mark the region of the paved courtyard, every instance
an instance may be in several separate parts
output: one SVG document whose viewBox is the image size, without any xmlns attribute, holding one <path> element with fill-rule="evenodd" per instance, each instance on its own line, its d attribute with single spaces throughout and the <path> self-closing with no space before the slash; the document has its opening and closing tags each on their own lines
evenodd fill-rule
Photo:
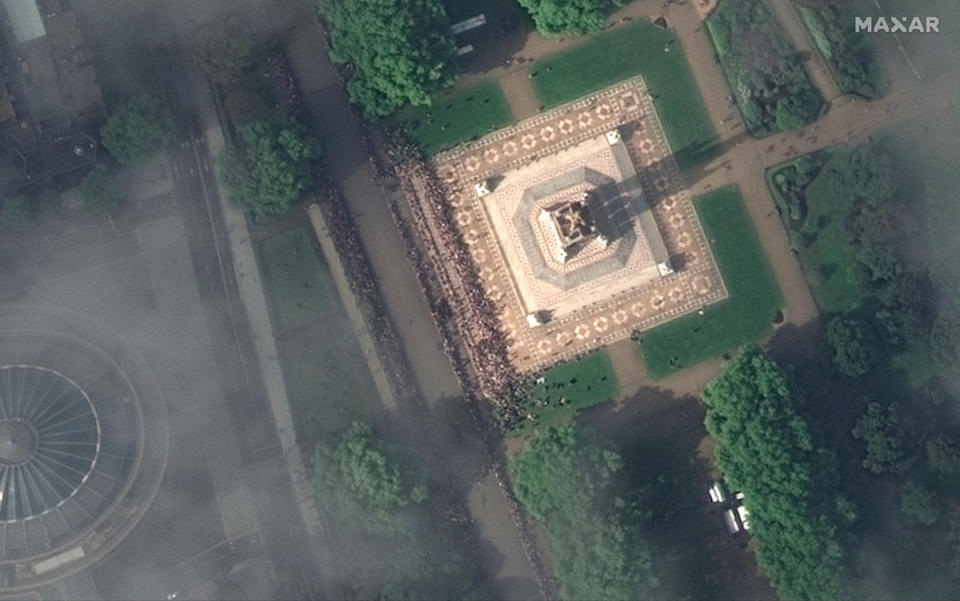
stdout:
<svg viewBox="0 0 960 601">
<path fill-rule="evenodd" d="M 434 157 L 433 164 L 453 213 L 456 229 L 468 247 L 484 292 L 498 306 L 500 326 L 508 341 L 511 361 L 519 373 L 531 373 L 560 361 L 630 336 L 634 331 L 647 329 L 724 299 L 728 296 L 642 79 L 634 78 Z M 573 258 L 562 263 L 550 250 L 554 244 L 536 223 L 539 210 L 592 190 L 605 197 L 595 204 L 606 217 L 605 239 L 589 241 Z M 618 245 L 627 247 L 618 265 L 610 263 Z M 474 186 L 486 183 L 491 190 L 481 197 Z M 668 269 L 657 270 L 661 258 L 665 247 Z M 603 186 L 615 185 L 615 192 L 599 193 Z M 543 323 L 531 327 L 530 315 Z M 626 221 L 618 227 L 609 220 Z"/>
</svg>

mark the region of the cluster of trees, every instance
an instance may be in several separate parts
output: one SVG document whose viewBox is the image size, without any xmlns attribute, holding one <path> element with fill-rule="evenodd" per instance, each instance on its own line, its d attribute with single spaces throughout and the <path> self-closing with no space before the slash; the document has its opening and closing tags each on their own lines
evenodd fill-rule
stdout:
<svg viewBox="0 0 960 601">
<path fill-rule="evenodd" d="M 225 186 L 232 201 L 259 219 L 288 212 L 294 204 L 300 201 L 313 183 L 316 163 L 320 155 L 319 146 L 302 125 L 290 119 L 277 119 L 270 121 L 256 121 L 239 128 L 239 141 L 235 144 L 228 144 L 218 158 L 220 179 Z"/>
<path fill-rule="evenodd" d="M 610 10 L 623 5 L 625 0 L 517 0 L 520 5 L 530 14 L 539 32 L 547 36 L 553 36 L 570 33 L 577 34 L 596 32 L 603 29 L 606 17 Z"/>
<path fill-rule="evenodd" d="M 172 123 L 172 118 L 165 106 L 148 96 L 137 96 L 129 99 L 114 110 L 100 131 L 102 144 L 118 162 L 124 165 L 136 165 L 151 157 L 163 148 L 169 141 Z"/>
<path fill-rule="evenodd" d="M 194 32 L 191 48 L 191 57 L 195 66 L 208 77 L 217 83 L 228 84 L 240 79 L 249 66 L 251 47 L 251 37 L 236 18 L 227 18 L 206 24 Z"/>
<path fill-rule="evenodd" d="M 456 50 L 445 8 L 440 0 L 320 0 L 320 11 L 329 27 L 333 58 L 340 62 L 350 62 L 352 67 L 347 88 L 352 101 L 361 107 L 368 117 L 382 117 L 390 114 L 405 104 L 430 105 L 432 94 L 453 84 L 457 75 Z"/>
<path fill-rule="evenodd" d="M 37 215 L 37 208 L 34 199 L 22 194 L 16 194 L 4 200 L 2 210 L 0 210 L 0 218 L 5 224 L 15 226 L 22 226 L 30 224 L 36 221 Z"/>
<path fill-rule="evenodd" d="M 628 499 L 621 483 L 622 458 L 613 447 L 590 430 L 566 425 L 546 429 L 523 451 L 511 461 L 516 493 L 520 502 L 533 517 L 542 522 L 548 531 L 551 556 L 562 599 L 618 600 L 651 597 L 660 585 L 654 573 L 652 555 L 638 528 L 642 520 L 638 509 Z"/>
<path fill-rule="evenodd" d="M 731 486 L 745 494 L 744 504 L 750 512 L 751 534 L 756 544 L 757 560 L 782 599 L 841 599 L 848 585 L 846 565 L 849 527 L 857 518 L 857 509 L 841 491 L 834 453 L 817 441 L 804 414 L 802 395 L 795 385 L 775 362 L 752 346 L 743 350 L 704 390 L 703 399 L 707 407 L 705 426 L 717 443 L 715 463 Z"/>
<path fill-rule="evenodd" d="M 80 202 L 87 210 L 96 215 L 108 215 L 116 211 L 120 205 L 120 197 L 116 189 L 113 174 L 104 166 L 98 165 L 81 182 L 78 192 Z"/>
<path fill-rule="evenodd" d="M 818 50 L 831 67 L 842 91 L 855 93 L 865 96 L 872 96 L 875 91 L 871 83 L 872 56 L 863 36 L 856 33 L 850 25 L 854 18 L 846 8 L 828 5 L 800 6 L 798 10 L 807 27 Z"/>
<path fill-rule="evenodd" d="M 876 358 L 876 346 L 868 339 L 871 335 L 869 328 L 865 323 L 858 319 L 850 317 L 834 317 L 828 322 L 824 332 L 824 341 L 828 358 L 830 363 L 838 374 L 845 378 L 854 379 L 867 374 L 874 365 Z"/>
<path fill-rule="evenodd" d="M 801 229 L 807 213 L 806 198 L 806 189 L 813 181 L 819 172 L 823 164 L 819 154 L 808 154 L 800 157 L 776 171 L 773 175 L 772 181 L 786 203 L 791 229 L 797 230 Z"/>
<path fill-rule="evenodd" d="M 822 102 L 820 95 L 812 85 L 800 61 L 762 0 L 723 0 L 706 23 L 719 57 L 748 129 L 756 135 L 765 135 L 775 131 L 793 131 L 816 119 Z"/>
<path fill-rule="evenodd" d="M 905 443 L 906 437 L 902 424 L 900 409 L 898 403 L 891 403 L 885 406 L 876 402 L 869 402 L 863 414 L 858 419 L 852 432 L 854 437 L 864 444 L 866 453 L 862 463 L 863 467 L 875 475 L 887 473 L 902 474 L 913 464 L 913 455 Z"/>
<path fill-rule="evenodd" d="M 458 542 L 428 505 L 430 495 L 425 475 L 396 449 L 378 438 L 367 423 L 355 422 L 332 445 L 318 444 L 313 454 L 311 484 L 338 526 L 371 538 L 381 548 L 390 550 L 389 562 L 378 556 L 378 577 L 383 587 L 375 597 L 387 599 L 447 598 L 468 600 L 479 594 L 477 588 L 478 568 L 460 550 Z"/>
</svg>

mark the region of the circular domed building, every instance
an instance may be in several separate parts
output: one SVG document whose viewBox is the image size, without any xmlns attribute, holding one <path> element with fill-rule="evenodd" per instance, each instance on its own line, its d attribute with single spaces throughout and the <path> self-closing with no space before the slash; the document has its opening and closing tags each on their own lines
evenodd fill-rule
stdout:
<svg viewBox="0 0 960 601">
<path fill-rule="evenodd" d="M 130 531 L 148 507 L 159 486 L 166 459 L 168 440 L 166 413 L 161 393 L 148 367 L 134 349 L 98 322 L 74 313 L 51 309 L 11 307 L 0 309 L 0 577 L 5 591 L 24 589 L 69 575 L 90 565 L 115 546 Z"/>
</svg>

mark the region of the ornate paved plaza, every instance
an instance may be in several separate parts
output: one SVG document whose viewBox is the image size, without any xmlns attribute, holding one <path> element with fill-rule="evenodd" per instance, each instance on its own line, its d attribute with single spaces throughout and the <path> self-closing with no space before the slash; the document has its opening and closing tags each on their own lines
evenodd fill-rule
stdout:
<svg viewBox="0 0 960 601">
<path fill-rule="evenodd" d="M 502 336 L 507 338 L 510 361 L 520 373 L 529 373 L 660 324 L 726 298 L 726 292 L 644 83 L 637 77 L 439 155 L 432 160 L 459 233 L 466 244 L 485 294 L 496 304 Z"/>
</svg>

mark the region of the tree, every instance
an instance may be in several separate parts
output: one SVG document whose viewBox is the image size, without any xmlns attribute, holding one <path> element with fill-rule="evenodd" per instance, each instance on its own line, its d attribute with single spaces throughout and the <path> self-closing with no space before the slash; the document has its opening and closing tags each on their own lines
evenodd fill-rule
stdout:
<svg viewBox="0 0 960 601">
<path fill-rule="evenodd" d="M 932 491 L 921 485 L 911 482 L 907 482 L 901 492 L 900 508 L 903 515 L 909 523 L 917 525 L 930 526 L 938 521 L 942 511 L 938 500 Z"/>
<path fill-rule="evenodd" d="M 933 359 L 939 366 L 945 369 L 951 369 L 960 364 L 960 317 L 954 310 L 947 310 L 938 314 L 934 321 L 929 338 L 929 343 Z"/>
<path fill-rule="evenodd" d="M 874 353 L 868 341 L 867 329 L 861 321 L 850 318 L 836 317 L 828 322 L 825 333 L 825 340 L 826 348 L 831 364 L 838 373 L 847 378 L 853 379 L 867 374 L 872 367 L 874 360 Z"/>
<path fill-rule="evenodd" d="M 36 221 L 36 209 L 33 202 L 27 197 L 21 194 L 17 194 L 7 199 L 3 204 L 2 212 L 0 216 L 5 224 L 16 226 L 26 225 Z"/>
<path fill-rule="evenodd" d="M 456 72 L 456 51 L 446 13 L 441 0 L 320 0 L 320 9 L 329 24 L 333 57 L 340 62 L 351 61 L 353 68 L 347 87 L 352 101 L 360 106 L 368 117 L 386 116 L 405 104 L 430 105 L 433 93 L 454 83 Z"/>
<path fill-rule="evenodd" d="M 952 546 L 952 555 L 949 562 L 948 567 L 949 572 L 952 578 L 956 579 L 960 579 L 960 518 L 954 517 L 950 522 L 949 529 L 945 540 Z"/>
<path fill-rule="evenodd" d="M 510 463 L 515 477 L 517 498 L 530 514 L 544 523 L 548 532 L 554 569 L 563 599 L 629 599 L 649 596 L 658 585 L 652 566 L 652 554 L 637 530 L 637 519 L 623 496 L 619 480 L 623 464 L 622 458 L 610 445 L 589 430 L 566 426 L 548 428 Z"/>
<path fill-rule="evenodd" d="M 715 463 L 731 486 L 745 494 L 745 505 L 750 512 L 751 534 L 756 544 L 757 561 L 783 599 L 834 599 L 842 597 L 846 581 L 845 552 L 840 540 L 857 511 L 841 493 L 833 453 L 816 444 L 809 425 L 799 412 L 802 406 L 801 395 L 777 364 L 753 346 L 743 350 L 704 390 L 703 399 L 707 407 L 705 423 L 708 432 L 716 441 Z"/>
<path fill-rule="evenodd" d="M 101 215 L 107 215 L 116 211 L 120 204 L 120 199 L 113 188 L 114 183 L 113 179 L 105 167 L 97 165 L 82 181 L 79 188 L 79 200 L 87 210 L 94 214 Z"/>
<path fill-rule="evenodd" d="M 230 194 L 231 200 L 260 219 L 267 216 L 286 213 L 294 204 L 300 200 L 312 184 L 314 163 L 319 157 L 319 146 L 297 122 L 285 120 L 272 122 L 256 121 L 240 128 L 241 145 L 228 145 L 219 158 L 220 178 Z"/>
<path fill-rule="evenodd" d="M 903 473 L 909 468 L 911 461 L 910 453 L 903 446 L 903 434 L 898 405 L 893 402 L 885 408 L 878 403 L 872 402 L 867 405 L 866 410 L 858 419 L 852 431 L 853 436 L 864 443 L 866 448 L 866 455 L 862 462 L 864 468 L 875 474 L 890 473 Z"/>
<path fill-rule="evenodd" d="M 251 36 L 234 17 L 203 26 L 195 30 L 191 51 L 191 56 L 195 66 L 213 81 L 223 84 L 231 83 L 239 79 L 248 66 L 251 47 Z"/>
<path fill-rule="evenodd" d="M 906 273 L 897 278 L 881 291 L 880 298 L 882 307 L 874 314 L 887 343 L 896 347 L 903 347 L 908 341 L 922 339 L 927 335 L 928 321 L 927 305 L 929 298 L 929 284 L 912 273 Z"/>
<path fill-rule="evenodd" d="M 953 482 L 960 480 L 960 442 L 955 438 L 944 434 L 940 434 L 926 443 L 927 465 L 930 471 L 942 480 Z"/>
<path fill-rule="evenodd" d="M 121 164 L 132 165 L 143 162 L 165 146 L 169 139 L 172 121 L 168 111 L 154 100 L 146 96 L 138 96 L 129 99 L 114 110 L 100 131 L 103 145 Z"/>
<path fill-rule="evenodd" d="M 427 497 L 427 489 L 423 475 L 406 467 L 395 458 L 396 452 L 374 437 L 370 425 L 355 421 L 333 448 L 318 443 L 313 456 L 313 480 L 319 496 L 332 497 L 332 503 L 339 514 L 372 532 L 401 532 L 410 530 L 412 526 L 402 511 L 407 506 L 422 503 Z"/>
<path fill-rule="evenodd" d="M 552 36 L 568 33 L 581 34 L 602 31 L 607 14 L 613 6 L 622 6 L 622 0 L 518 0 L 518 2 L 532 17 L 539 32 L 547 36 Z"/>
</svg>

